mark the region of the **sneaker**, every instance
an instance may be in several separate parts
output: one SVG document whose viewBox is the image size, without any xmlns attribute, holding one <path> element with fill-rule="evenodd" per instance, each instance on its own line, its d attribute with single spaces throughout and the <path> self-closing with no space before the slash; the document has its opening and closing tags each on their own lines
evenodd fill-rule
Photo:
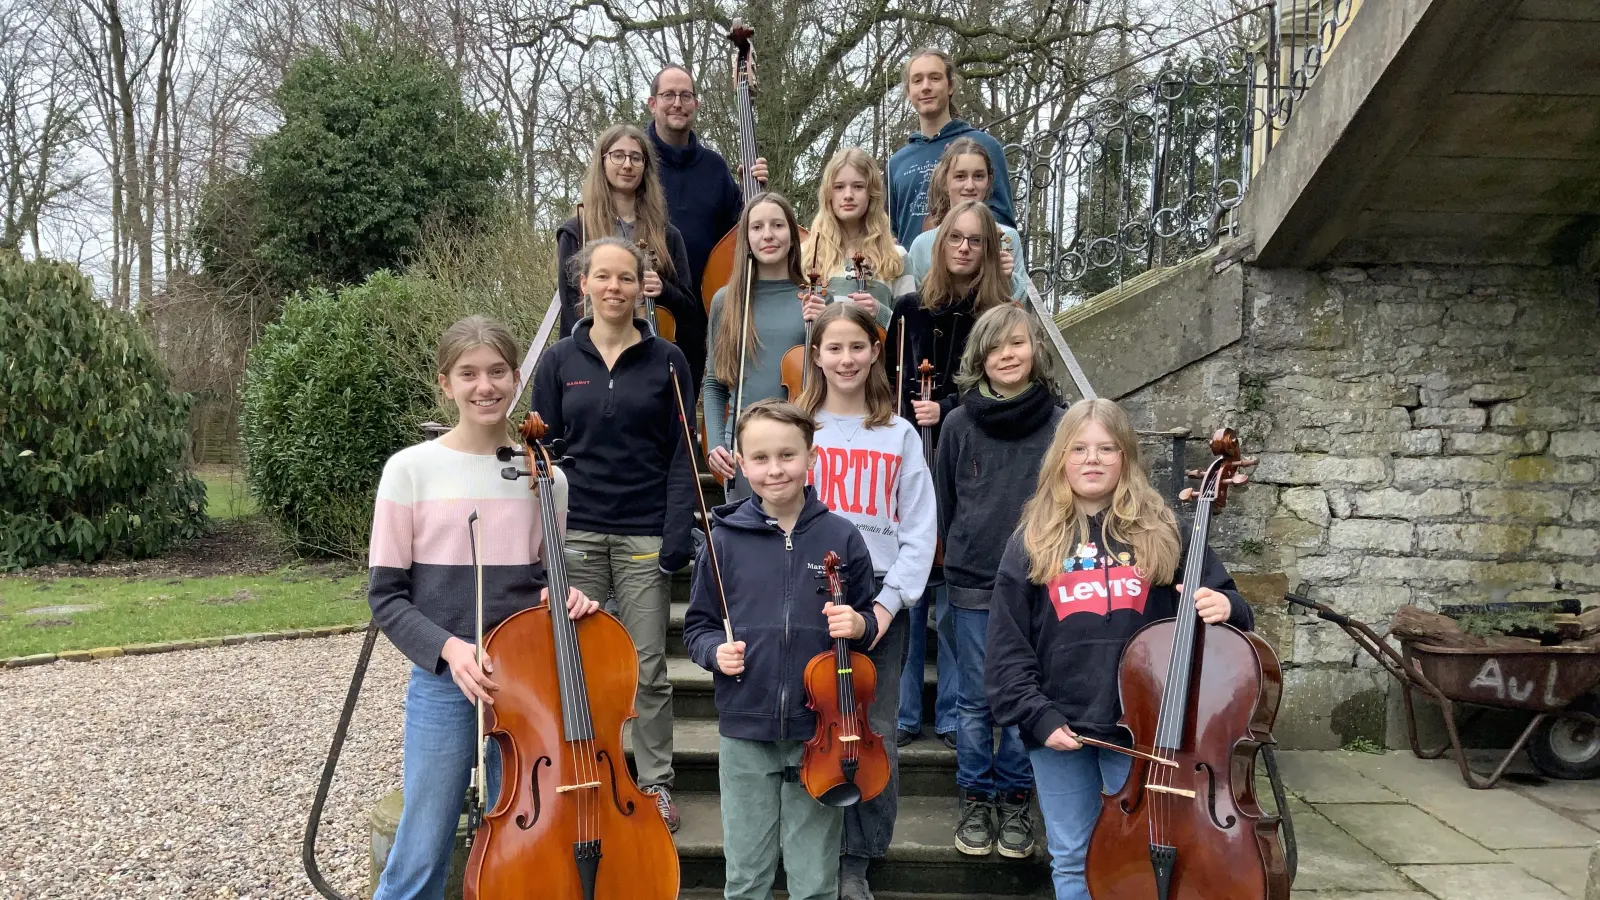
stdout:
<svg viewBox="0 0 1600 900">
<path fill-rule="evenodd" d="M 902 729 L 897 729 L 896 741 L 897 747 L 904 747 L 920 738 L 920 733 Z"/>
<path fill-rule="evenodd" d="M 952 751 L 956 749 L 956 740 L 953 732 L 939 733 L 938 738 L 946 747 Z"/>
<path fill-rule="evenodd" d="M 1032 855 L 1035 846 L 1034 825 L 1031 806 L 1031 791 L 1001 792 L 998 797 L 997 808 L 999 820 L 998 850 L 1002 856 L 1014 859 L 1026 859 Z"/>
<path fill-rule="evenodd" d="M 839 900 L 876 900 L 865 877 L 860 875 L 841 873 L 839 883 Z"/>
<path fill-rule="evenodd" d="M 960 802 L 960 819 L 955 832 L 955 848 L 963 854 L 978 856 L 988 855 L 994 849 L 996 808 L 993 800 L 976 793 L 964 792 Z"/>
<path fill-rule="evenodd" d="M 680 818 L 679 811 L 671 795 L 669 788 L 665 785 L 651 785 L 640 788 L 644 792 L 654 796 L 658 811 L 670 831 L 675 833 L 680 825 Z"/>
</svg>

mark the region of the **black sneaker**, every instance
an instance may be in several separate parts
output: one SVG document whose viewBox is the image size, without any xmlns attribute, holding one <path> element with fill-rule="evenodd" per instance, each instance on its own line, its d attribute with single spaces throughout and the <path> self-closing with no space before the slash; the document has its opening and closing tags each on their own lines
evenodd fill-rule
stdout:
<svg viewBox="0 0 1600 900">
<path fill-rule="evenodd" d="M 953 732 L 944 732 L 937 735 L 939 739 L 949 750 L 956 750 L 956 739 Z"/>
<path fill-rule="evenodd" d="M 998 850 L 1002 856 L 1014 859 L 1027 859 L 1033 854 L 1035 842 L 1031 805 L 1031 791 L 1003 792 L 998 796 L 997 808 L 999 820 Z"/>
<path fill-rule="evenodd" d="M 996 809 L 993 799 L 975 793 L 967 792 L 962 795 L 960 803 L 960 819 L 956 829 L 954 842 L 957 850 L 963 854 L 981 856 L 990 854 L 994 850 Z"/>
<path fill-rule="evenodd" d="M 920 733 L 903 729 L 897 729 L 896 741 L 897 747 L 904 747 L 920 738 Z"/>
</svg>

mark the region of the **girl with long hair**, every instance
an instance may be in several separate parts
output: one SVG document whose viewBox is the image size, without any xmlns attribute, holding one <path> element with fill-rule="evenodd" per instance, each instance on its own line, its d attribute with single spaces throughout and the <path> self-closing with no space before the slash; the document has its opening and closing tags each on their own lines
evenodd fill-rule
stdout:
<svg viewBox="0 0 1600 900">
<path fill-rule="evenodd" d="M 676 343 L 692 349 L 703 347 L 705 334 L 703 308 L 692 288 L 686 248 L 680 231 L 670 223 L 654 145 L 640 128 L 624 123 L 611 126 L 598 137 L 581 189 L 582 215 L 570 218 L 556 229 L 561 301 L 560 337 L 570 336 L 579 319 L 588 314 L 570 262 L 587 241 L 612 236 L 642 247 L 654 260 L 641 282 L 641 298 L 650 297 L 676 319 Z M 692 365 L 703 365 L 696 353 L 686 350 Z"/>
<path fill-rule="evenodd" d="M 404 808 L 374 896 L 375 900 L 412 900 L 441 897 L 448 877 L 455 832 L 477 752 L 475 701 L 492 704 L 497 690 L 492 663 L 476 661 L 475 573 L 466 516 L 476 508 L 483 590 L 485 634 L 514 613 L 549 600 L 542 561 L 549 552 L 560 552 L 559 536 L 543 535 L 537 507 L 525 483 L 503 480 L 497 450 L 510 442 L 506 417 L 518 394 L 517 344 L 504 327 L 474 315 L 454 323 L 441 337 L 435 357 L 440 392 L 458 408 L 458 423 L 441 437 L 400 450 L 386 462 L 377 492 L 370 548 L 369 603 L 377 626 L 413 664 L 405 702 L 403 750 Z M 488 783 L 485 810 L 494 807 L 500 772 L 498 742 L 490 742 L 487 753 Z M 599 606 L 574 587 L 564 601 L 574 619 L 594 612 Z M 564 526 L 568 484 L 558 470 L 554 484 L 559 521 Z"/>
<path fill-rule="evenodd" d="M 798 291 L 807 284 L 802 273 L 798 225 L 793 208 L 781 195 L 763 191 L 747 203 L 737 227 L 733 270 L 728 284 L 715 293 L 710 310 L 707 364 L 702 385 L 709 468 L 721 478 L 733 480 L 735 473 L 733 421 L 728 404 L 737 398 L 745 407 L 767 398 L 787 399 L 787 391 L 781 381 L 781 357 L 792 347 L 805 344 L 805 323 L 819 315 L 825 305 L 819 300 L 802 302 Z M 747 318 L 745 299 L 747 285 L 750 293 Z"/>
<path fill-rule="evenodd" d="M 1029 755 L 1045 825 L 1057 900 L 1090 900 L 1084 874 L 1088 844 L 1100 811 L 1102 793 L 1119 791 L 1130 772 L 1130 757 L 1080 744 L 1079 734 L 1129 747 L 1132 738 L 1122 726 L 1117 667 L 1126 643 L 1146 624 L 1182 614 L 1197 615 L 1208 625 L 1226 622 L 1245 631 L 1253 627 L 1252 613 L 1216 554 L 1207 549 L 1196 596 L 1181 598 L 1183 534 L 1172 511 L 1148 481 L 1133 428 L 1125 411 L 1112 400 L 1098 399 L 1078 402 L 1062 416 L 1039 466 L 1035 493 L 1023 509 L 1021 523 L 1004 548 L 991 596 L 987 641 L 986 694 L 997 722 L 1018 730 Z"/>
<path fill-rule="evenodd" d="M 882 364 L 882 346 L 874 318 L 854 303 L 831 303 L 815 322 L 809 353 L 812 377 L 797 406 L 818 422 L 814 442 L 816 460 L 807 476 L 822 503 L 857 526 L 872 556 L 875 593 L 872 609 L 878 623 L 877 638 L 867 653 L 878 674 L 877 690 L 867 716 L 873 730 L 886 738 L 895 726 L 908 620 L 901 612 L 922 597 L 935 552 L 936 511 L 932 475 L 924 459 L 917 429 L 893 412 L 893 394 Z M 898 747 L 886 744 L 890 767 L 890 783 L 877 797 L 846 808 L 839 878 L 839 900 L 872 900 L 865 873 L 871 860 L 886 857 L 898 810 Z"/>
<path fill-rule="evenodd" d="M 970 138 L 958 138 L 944 150 L 930 177 L 928 193 L 928 210 L 921 233 L 913 241 L 909 250 L 907 267 L 914 283 L 920 285 L 930 270 L 939 226 L 955 204 L 970 201 L 987 202 L 995 188 L 995 172 L 992 160 L 979 142 Z M 1012 298 L 1020 301 L 1027 296 L 1027 277 L 1024 269 L 1014 263 L 1023 246 L 1016 228 L 997 222 L 1002 240 L 1000 263 L 1002 271 L 1010 280 Z M 1011 250 L 1005 250 L 1006 238 L 1010 241 Z"/>
<path fill-rule="evenodd" d="M 914 280 L 906 273 L 906 250 L 896 244 L 885 204 L 884 183 L 875 160 L 860 148 L 848 147 L 836 152 L 825 168 L 818 189 L 818 208 L 802 251 L 803 265 L 825 277 L 831 298 L 852 301 L 867 310 L 882 327 L 890 322 L 894 298 L 916 289 Z M 864 272 L 855 272 L 854 256 L 862 255 Z M 857 280 L 866 282 L 864 291 Z"/>
</svg>

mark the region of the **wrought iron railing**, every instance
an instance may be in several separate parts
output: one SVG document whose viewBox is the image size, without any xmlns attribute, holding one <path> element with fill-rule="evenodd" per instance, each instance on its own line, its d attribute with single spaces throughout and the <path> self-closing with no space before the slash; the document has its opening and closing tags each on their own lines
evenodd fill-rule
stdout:
<svg viewBox="0 0 1600 900">
<path fill-rule="evenodd" d="M 1005 148 L 1030 275 L 1052 310 L 1058 312 L 1146 271 L 1173 265 L 1200 253 L 1235 228 L 1234 215 L 1255 172 L 1289 124 L 1295 109 L 1364 0 L 1280 0 L 1257 9 L 1258 38 L 1205 53 L 1192 44 L 1172 50 L 1155 71 L 1114 96 L 1085 94 L 1064 126 L 1035 134 Z"/>
</svg>

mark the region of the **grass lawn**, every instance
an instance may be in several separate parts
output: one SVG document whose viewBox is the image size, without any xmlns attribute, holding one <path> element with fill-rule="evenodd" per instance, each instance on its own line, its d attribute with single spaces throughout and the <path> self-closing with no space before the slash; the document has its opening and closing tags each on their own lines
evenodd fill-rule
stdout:
<svg viewBox="0 0 1600 900">
<path fill-rule="evenodd" d="M 242 470 L 233 467 L 217 466 L 204 466 L 196 468 L 195 473 L 205 484 L 207 496 L 207 514 L 215 520 L 229 520 L 252 515 L 255 511 L 255 506 L 246 486 Z"/>
<path fill-rule="evenodd" d="M 365 622 L 369 615 L 365 591 L 366 573 L 352 573 L 347 566 L 288 566 L 268 574 L 130 579 L 113 577 L 47 578 L 7 577 L 0 580 L 0 658 L 71 650 Z M 89 607 L 77 610 L 50 610 L 46 607 Z"/>
</svg>

